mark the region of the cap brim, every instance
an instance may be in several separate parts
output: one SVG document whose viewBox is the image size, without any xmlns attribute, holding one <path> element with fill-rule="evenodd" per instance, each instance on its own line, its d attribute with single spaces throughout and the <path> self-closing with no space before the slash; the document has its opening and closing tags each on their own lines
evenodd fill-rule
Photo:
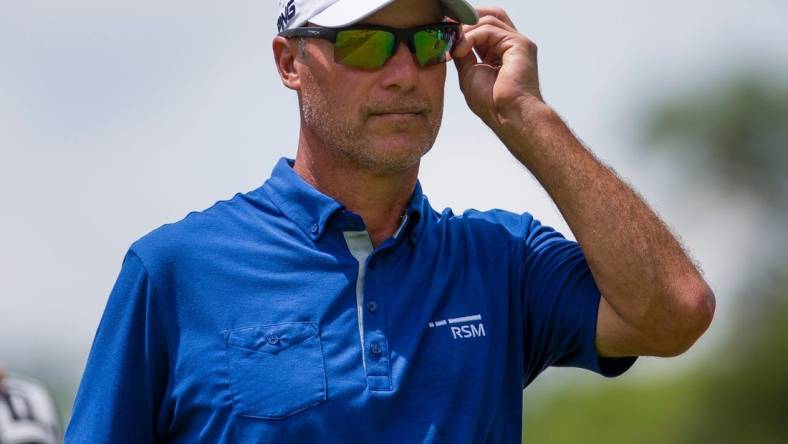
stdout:
<svg viewBox="0 0 788 444">
<path fill-rule="evenodd" d="M 396 0 L 344 0 L 338 1 L 310 19 L 309 22 L 323 27 L 340 27 L 354 24 L 374 14 Z M 478 16 L 475 9 L 465 0 L 441 0 L 445 15 L 464 24 L 474 24 L 478 22 Z"/>
<path fill-rule="evenodd" d="M 440 0 L 444 7 L 446 15 L 451 18 L 456 20 L 461 23 L 472 25 L 477 23 L 479 19 L 477 11 L 471 4 L 464 0 Z"/>
</svg>

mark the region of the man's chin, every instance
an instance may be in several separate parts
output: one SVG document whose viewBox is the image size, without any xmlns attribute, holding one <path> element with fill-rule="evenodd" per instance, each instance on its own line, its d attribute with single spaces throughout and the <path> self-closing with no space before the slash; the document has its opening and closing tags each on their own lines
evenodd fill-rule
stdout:
<svg viewBox="0 0 788 444">
<path fill-rule="evenodd" d="M 419 157 L 431 148 L 432 142 L 429 138 L 422 134 L 417 136 L 405 133 L 396 133 L 392 134 L 381 135 L 371 140 L 375 152 L 383 152 L 391 156 Z"/>
<path fill-rule="evenodd" d="M 411 139 L 401 140 L 389 140 L 389 143 L 383 143 L 379 140 L 372 144 L 368 154 L 370 159 L 375 165 L 378 170 L 390 172 L 404 171 L 409 169 L 418 165 L 421 158 L 429 151 L 430 147 L 423 139 L 416 141 Z"/>
</svg>

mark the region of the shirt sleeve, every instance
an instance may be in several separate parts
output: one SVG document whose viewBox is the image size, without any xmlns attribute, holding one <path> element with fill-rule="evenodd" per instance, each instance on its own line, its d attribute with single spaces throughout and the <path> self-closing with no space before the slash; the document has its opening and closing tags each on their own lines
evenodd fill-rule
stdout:
<svg viewBox="0 0 788 444">
<path fill-rule="evenodd" d="M 140 258 L 130 250 L 125 257 L 119 276 L 113 288 L 95 336 L 74 405 L 70 422 L 64 439 L 64 443 L 148 443 L 160 441 L 155 432 L 168 371 L 168 356 L 154 286 Z"/>
<path fill-rule="evenodd" d="M 636 357 L 616 358 L 605 358 L 598 355 L 595 344 L 597 316 L 601 295 L 578 243 L 566 239 L 557 231 L 541 224 L 528 216 L 527 231 L 524 239 L 522 284 L 524 343 L 524 380 L 526 386 L 540 373 L 549 366 L 580 367 L 608 377 L 614 377 L 623 373 L 633 365 Z"/>
</svg>

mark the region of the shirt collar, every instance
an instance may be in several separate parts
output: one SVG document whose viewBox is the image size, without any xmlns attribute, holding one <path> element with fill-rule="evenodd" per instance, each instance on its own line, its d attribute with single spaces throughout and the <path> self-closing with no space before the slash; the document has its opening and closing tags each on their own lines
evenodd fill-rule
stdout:
<svg viewBox="0 0 788 444">
<path fill-rule="evenodd" d="M 298 175 L 292 167 L 294 163 L 293 159 L 281 158 L 274 167 L 271 176 L 262 187 L 265 192 L 284 215 L 294 223 L 309 237 L 316 241 L 324 233 L 328 223 L 334 214 L 344 210 L 344 206 L 331 197 L 320 192 Z M 425 205 L 428 205 L 418 180 L 406 210 L 407 220 L 401 232 L 408 235 L 414 243 L 422 225 Z"/>
</svg>

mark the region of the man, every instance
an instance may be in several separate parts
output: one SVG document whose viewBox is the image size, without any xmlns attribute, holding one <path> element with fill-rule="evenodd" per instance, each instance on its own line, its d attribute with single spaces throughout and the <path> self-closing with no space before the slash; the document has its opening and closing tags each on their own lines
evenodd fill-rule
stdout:
<svg viewBox="0 0 788 444">
<path fill-rule="evenodd" d="M 282 159 L 264 186 L 158 229 L 131 245 L 102 319 L 74 407 L 66 442 L 469 442 L 520 442 L 523 389 L 548 365 L 579 366 L 611 377 L 623 373 L 639 355 L 673 356 L 686 350 L 708 327 L 715 307 L 712 292 L 671 234 L 635 193 L 583 146 L 539 95 L 535 45 L 517 31 L 503 10 L 473 9 L 462 0 L 292 0 L 283 2 L 273 49 L 282 84 L 298 93 L 301 123 L 296 160 Z M 530 217 L 501 211 L 434 212 L 417 182 L 420 158 L 432 147 L 441 119 L 447 60 L 452 54 L 468 105 L 549 191 L 579 241 L 574 243 Z"/>
</svg>

